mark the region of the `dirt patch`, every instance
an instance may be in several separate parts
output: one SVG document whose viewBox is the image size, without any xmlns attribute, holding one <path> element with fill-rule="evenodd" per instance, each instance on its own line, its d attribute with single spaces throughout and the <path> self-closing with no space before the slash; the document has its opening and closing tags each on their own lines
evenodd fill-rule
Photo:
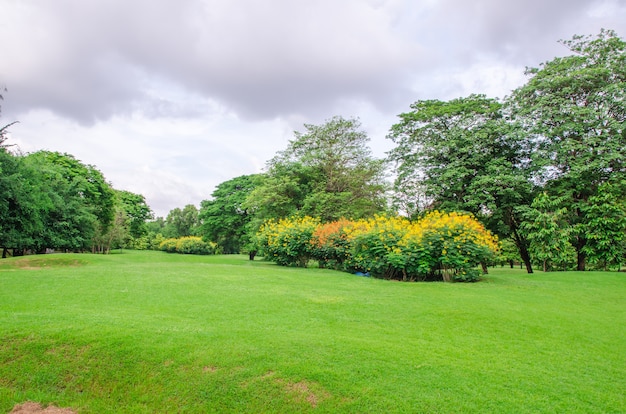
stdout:
<svg viewBox="0 0 626 414">
<path fill-rule="evenodd" d="M 27 402 L 23 404 L 16 404 L 12 410 L 9 414 L 76 414 L 77 412 L 73 410 L 66 408 L 61 408 L 53 406 L 49 406 L 45 408 L 42 407 L 41 404 L 33 402 Z"/>
<path fill-rule="evenodd" d="M 281 378 L 277 378 L 274 371 L 268 371 L 268 372 L 252 381 L 241 385 L 245 387 L 251 385 L 251 382 L 258 381 L 269 381 L 280 388 L 284 394 L 294 401 L 301 403 L 305 403 L 309 405 L 313 408 L 317 407 L 319 403 L 331 397 L 331 396 L 323 387 L 316 383 L 304 380 L 297 382 L 292 382 Z"/>
<path fill-rule="evenodd" d="M 277 380 L 276 382 L 284 387 L 285 391 L 292 395 L 296 401 L 306 401 L 312 408 L 316 408 L 319 402 L 326 399 L 330 396 L 327 392 L 317 385 L 312 384 L 306 381 L 302 381 L 294 383 Z"/>
</svg>

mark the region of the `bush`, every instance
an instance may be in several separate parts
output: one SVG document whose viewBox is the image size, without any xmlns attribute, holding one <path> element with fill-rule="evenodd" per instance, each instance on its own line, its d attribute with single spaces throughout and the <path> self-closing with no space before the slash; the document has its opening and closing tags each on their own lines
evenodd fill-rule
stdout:
<svg viewBox="0 0 626 414">
<path fill-rule="evenodd" d="M 166 252 L 171 253 L 176 253 L 177 239 L 173 238 L 169 238 L 162 241 L 159 246 L 159 249 Z"/>
<path fill-rule="evenodd" d="M 308 217 L 265 222 L 257 235 L 267 258 L 281 265 L 306 266 L 310 258 L 316 258 L 322 267 L 326 266 L 347 271 L 368 273 L 375 277 L 407 281 L 418 280 L 477 281 L 481 273 L 475 268 L 478 264 L 490 261 L 498 249 L 497 239 L 470 215 L 462 213 L 445 213 L 433 211 L 414 223 L 405 218 L 380 216 L 368 220 L 350 221 L 345 219 L 321 225 L 318 220 Z"/>
<path fill-rule="evenodd" d="M 190 236 L 186 237 L 165 239 L 160 245 L 160 250 L 170 253 L 191 254 L 204 255 L 215 254 L 217 247 L 216 243 L 202 241 L 202 238 L 194 236 Z"/>
<path fill-rule="evenodd" d="M 314 232 L 312 236 L 312 257 L 319 262 L 320 267 L 326 267 L 341 270 L 345 270 L 345 263 L 350 259 L 350 243 L 348 239 L 348 231 L 355 223 L 344 218 L 339 220 L 334 222 L 319 225 Z"/>
<path fill-rule="evenodd" d="M 278 221 L 270 220 L 262 225 L 257 235 L 258 241 L 264 256 L 280 265 L 289 266 L 306 267 L 313 256 L 314 248 L 312 241 L 313 234 L 319 225 L 319 220 L 308 217 L 282 219 Z"/>
</svg>

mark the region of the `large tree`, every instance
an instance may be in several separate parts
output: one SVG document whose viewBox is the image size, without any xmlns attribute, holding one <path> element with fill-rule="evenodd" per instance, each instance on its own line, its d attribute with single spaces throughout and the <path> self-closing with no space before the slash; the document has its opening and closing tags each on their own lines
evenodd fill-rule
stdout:
<svg viewBox="0 0 626 414">
<path fill-rule="evenodd" d="M 577 268 L 584 271 L 589 250 L 587 246 L 591 230 L 589 213 L 595 211 L 587 207 L 603 183 L 611 183 L 619 188 L 619 192 L 624 193 L 623 183 L 626 171 L 626 159 L 623 152 L 626 147 L 626 43 L 612 31 L 604 30 L 596 37 L 578 36 L 561 43 L 571 51 L 572 55 L 556 58 L 537 67 L 528 69 L 529 81 L 513 93 L 510 104 L 518 118 L 539 144 L 537 150 L 533 155 L 533 163 L 540 168 L 536 180 L 544 185 L 547 194 L 553 197 L 565 197 L 573 244 L 577 254 Z"/>
<path fill-rule="evenodd" d="M 403 193 L 411 190 L 416 182 L 420 182 L 433 207 L 448 210 L 462 210 L 471 212 L 487 224 L 491 230 L 504 237 L 511 237 L 517 247 L 529 273 L 533 272 L 528 248 L 529 243 L 520 229 L 522 218 L 518 207 L 531 204 L 534 191 L 528 162 L 531 149 L 527 144 L 523 131 L 507 119 L 501 103 L 481 95 L 472 95 L 468 97 L 446 101 L 432 100 L 418 101 L 411 106 L 412 111 L 398 115 L 401 121 L 392 127 L 388 137 L 397 145 L 390 153 L 390 159 L 396 163 L 397 169 L 396 192 Z"/>
<path fill-rule="evenodd" d="M 199 231 L 205 240 L 216 242 L 225 254 L 239 253 L 247 242 L 246 234 L 248 225 L 251 219 L 251 215 L 243 205 L 249 195 L 260 182 L 261 175 L 243 175 L 224 182 L 218 185 L 211 195 L 212 199 L 202 201 L 199 216 L 201 224 Z"/>
<path fill-rule="evenodd" d="M 81 250 L 91 247 L 97 250 L 98 244 L 96 235 L 106 233 L 113 222 L 115 211 L 115 193 L 99 170 L 92 166 L 83 164 L 71 155 L 45 151 L 41 151 L 25 156 L 24 160 L 31 169 L 38 171 L 39 175 L 34 180 L 33 184 L 40 196 L 38 206 L 41 218 L 44 222 L 44 228 L 35 248 L 40 250 L 47 247 L 64 249 Z"/>
<path fill-rule="evenodd" d="M 27 167 L 21 157 L 14 156 L 4 148 L 0 148 L 0 246 L 3 250 L 3 257 L 6 257 L 8 249 L 12 249 L 15 254 L 35 245 L 45 227 L 41 212 L 42 206 L 39 200 L 43 195 L 36 186 L 38 171 Z"/>
<path fill-rule="evenodd" d="M 342 217 L 357 218 L 370 216 L 385 209 L 386 205 L 384 194 L 386 188 L 384 180 L 384 162 L 373 157 L 369 148 L 369 139 L 357 119 L 347 119 L 340 117 L 334 117 L 320 125 L 304 124 L 305 132 L 296 132 L 285 150 L 278 153 L 268 164 L 268 169 L 263 183 L 252 192 L 246 204 L 260 218 L 282 217 L 293 214 L 300 214 L 318 217 L 324 221 L 332 221 Z"/>
</svg>

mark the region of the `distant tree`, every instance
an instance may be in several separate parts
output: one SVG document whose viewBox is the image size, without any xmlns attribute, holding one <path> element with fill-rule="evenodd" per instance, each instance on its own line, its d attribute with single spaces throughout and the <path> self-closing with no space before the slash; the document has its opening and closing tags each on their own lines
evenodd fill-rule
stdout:
<svg viewBox="0 0 626 414">
<path fill-rule="evenodd" d="M 445 210 L 467 211 L 472 213 L 502 238 L 511 238 L 515 243 L 528 272 L 532 274 L 532 264 L 528 249 L 529 243 L 520 228 L 523 218 L 518 207 L 530 204 L 535 192 L 528 161 L 531 149 L 528 145 L 525 134 L 514 124 L 507 120 L 501 103 L 480 94 L 445 102 L 437 100 L 418 101 L 411 106 L 412 112 L 400 114 L 400 122 L 393 126 L 388 137 L 397 145 L 390 153 L 390 160 L 396 163 L 397 169 L 396 192 L 401 194 L 413 192 L 418 182 L 423 189 L 422 199 L 427 198 L 431 206 Z M 413 213 L 418 212 L 418 206 L 413 205 Z"/>
<path fill-rule="evenodd" d="M 247 227 L 251 220 L 251 216 L 244 206 L 245 201 L 249 195 L 260 182 L 260 175 L 243 175 L 224 182 L 218 185 L 212 195 L 212 199 L 202 201 L 199 216 L 200 223 L 199 234 L 207 241 L 216 242 L 223 253 L 228 254 L 240 253 L 247 241 Z"/>
<path fill-rule="evenodd" d="M 176 238 L 196 235 L 199 223 L 198 210 L 194 205 L 188 204 L 181 210 L 180 208 L 176 208 L 170 211 L 165 221 L 164 236 L 167 238 Z"/>
<path fill-rule="evenodd" d="M 341 117 L 334 117 L 321 125 L 304 124 L 305 132 L 295 132 L 295 138 L 289 142 L 287 149 L 278 153 L 268 164 L 268 169 L 264 180 L 251 194 L 245 205 L 258 217 L 269 218 L 278 218 L 296 214 L 318 217 L 323 221 L 331 221 L 343 217 L 356 218 L 367 217 L 386 209 L 384 170 L 384 162 L 373 158 L 368 144 L 369 139 L 357 119 L 345 119 Z"/>
<path fill-rule="evenodd" d="M 602 30 L 597 37 L 577 36 L 561 43 L 571 51 L 572 55 L 556 58 L 536 68 L 527 69 L 530 80 L 513 93 L 510 104 L 515 114 L 527 130 L 534 135 L 538 146 L 532 157 L 532 163 L 539 167 L 536 181 L 541 182 L 551 197 L 565 197 L 568 214 L 567 220 L 572 228 L 572 242 L 577 254 L 577 270 L 584 270 L 588 253 L 589 234 L 585 229 L 591 219 L 587 214 L 593 211 L 587 208 L 590 198 L 596 196 L 603 182 L 619 183 L 624 180 L 626 172 L 626 158 L 624 154 L 626 143 L 626 42 L 618 37 L 614 31 Z"/>
<path fill-rule="evenodd" d="M 157 217 L 152 220 L 147 221 L 145 225 L 146 229 L 148 233 L 163 234 L 164 229 L 166 224 L 164 218 L 162 217 Z"/>
<path fill-rule="evenodd" d="M 142 237 L 147 231 L 146 221 L 153 218 L 153 214 L 150 208 L 147 204 L 143 195 L 133 193 L 129 191 L 121 190 L 116 190 L 116 196 L 119 201 L 121 210 L 123 211 L 128 222 L 129 233 L 131 237 L 136 238 Z"/>
</svg>

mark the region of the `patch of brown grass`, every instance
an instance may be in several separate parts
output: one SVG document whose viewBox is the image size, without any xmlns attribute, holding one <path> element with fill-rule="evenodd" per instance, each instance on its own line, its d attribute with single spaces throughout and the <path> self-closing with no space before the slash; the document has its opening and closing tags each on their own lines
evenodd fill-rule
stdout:
<svg viewBox="0 0 626 414">
<path fill-rule="evenodd" d="M 8 414 L 76 414 L 76 411 L 68 408 L 61 408 L 50 405 L 44 409 L 41 404 L 34 402 L 26 402 L 24 403 L 15 405 L 11 412 Z"/>
</svg>

